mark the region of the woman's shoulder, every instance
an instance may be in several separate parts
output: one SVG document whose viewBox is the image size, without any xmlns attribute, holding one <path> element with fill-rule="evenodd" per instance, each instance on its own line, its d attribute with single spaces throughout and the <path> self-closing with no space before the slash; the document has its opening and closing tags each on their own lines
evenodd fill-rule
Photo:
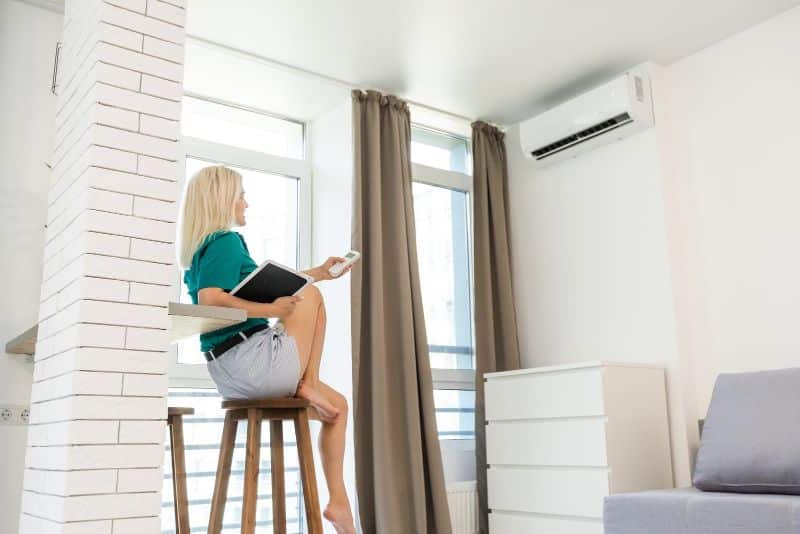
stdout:
<svg viewBox="0 0 800 534">
<path fill-rule="evenodd" d="M 198 258 L 210 252 L 217 252 L 224 253 L 242 249 L 243 247 L 241 236 L 239 233 L 228 230 L 221 230 L 208 235 L 203 241 L 194 255 Z"/>
<path fill-rule="evenodd" d="M 220 230 L 210 234 L 204 239 L 203 244 L 206 246 L 218 242 L 223 243 L 236 242 L 239 238 L 239 234 L 231 230 Z"/>
</svg>

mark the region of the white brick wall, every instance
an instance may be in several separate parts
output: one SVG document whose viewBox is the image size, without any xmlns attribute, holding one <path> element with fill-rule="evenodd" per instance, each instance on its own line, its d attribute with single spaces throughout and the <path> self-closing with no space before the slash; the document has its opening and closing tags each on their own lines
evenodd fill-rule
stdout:
<svg viewBox="0 0 800 534">
<path fill-rule="evenodd" d="M 48 210 L 40 304 L 40 323 L 35 362 L 20 532 L 27 534 L 146 534 L 160 531 L 163 444 L 166 416 L 168 327 L 166 307 L 175 273 L 173 262 L 179 174 L 183 155 L 178 141 L 185 33 L 185 3 L 181 0 L 66 0 L 55 136 L 53 143 L 53 173 Z"/>
<path fill-rule="evenodd" d="M 163 439 L 166 427 L 164 422 L 156 421 L 121 421 L 119 429 L 119 441 L 127 443 L 160 443 Z"/>
<path fill-rule="evenodd" d="M 20 522 L 20 533 L 36 532 L 38 534 L 111 534 L 111 520 L 104 520 L 88 522 L 84 521 L 77 523 L 66 524 L 23 513 Z M 143 532 L 158 532 L 154 529 L 149 531 L 140 531 Z M 119 534 L 119 528 L 115 534 Z"/>
<path fill-rule="evenodd" d="M 74 495 L 111 493 L 116 491 L 117 483 L 117 470 L 67 471 L 46 471 L 29 469 L 26 473 L 25 484 L 25 489 L 35 492 L 64 496 Z"/>
</svg>

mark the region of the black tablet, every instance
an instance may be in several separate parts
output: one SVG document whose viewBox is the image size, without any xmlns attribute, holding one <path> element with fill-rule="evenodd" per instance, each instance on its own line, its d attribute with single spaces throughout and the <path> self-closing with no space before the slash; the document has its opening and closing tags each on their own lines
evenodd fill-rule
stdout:
<svg viewBox="0 0 800 534">
<path fill-rule="evenodd" d="M 230 293 L 240 298 L 250 301 L 264 303 L 271 303 L 281 297 L 295 295 L 314 280 L 309 276 L 282 265 L 272 260 L 267 260 L 237 285 Z"/>
</svg>

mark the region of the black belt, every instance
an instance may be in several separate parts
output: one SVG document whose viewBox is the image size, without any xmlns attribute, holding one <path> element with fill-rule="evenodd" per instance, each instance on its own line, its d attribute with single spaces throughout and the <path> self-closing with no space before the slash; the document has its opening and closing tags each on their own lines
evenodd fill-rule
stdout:
<svg viewBox="0 0 800 534">
<path fill-rule="evenodd" d="M 233 335 L 219 343 L 211 350 L 203 353 L 206 360 L 210 362 L 211 361 L 221 357 L 224 353 L 243 341 L 247 339 L 257 332 L 267 329 L 268 325 L 261 324 L 239 332 L 237 334 Z"/>
</svg>

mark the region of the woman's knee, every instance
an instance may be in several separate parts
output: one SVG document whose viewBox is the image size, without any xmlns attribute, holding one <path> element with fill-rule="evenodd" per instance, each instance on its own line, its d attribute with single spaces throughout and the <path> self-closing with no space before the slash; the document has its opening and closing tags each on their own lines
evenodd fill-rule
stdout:
<svg viewBox="0 0 800 534">
<path fill-rule="evenodd" d="M 304 300 L 310 300 L 322 302 L 323 301 L 323 297 L 321 292 L 317 286 L 313 284 L 310 284 L 304 288 L 299 296 L 302 296 Z"/>
<path fill-rule="evenodd" d="M 340 413 L 346 414 L 348 409 L 348 403 L 346 397 L 337 391 L 333 390 L 333 397 L 331 400 L 332 404 L 338 409 Z"/>
<path fill-rule="evenodd" d="M 321 309 L 324 313 L 324 304 L 321 292 L 314 285 L 310 285 L 303 289 L 299 296 L 303 298 L 297 305 L 293 313 L 291 314 L 283 321 L 289 330 L 291 335 L 299 335 L 300 330 L 304 331 L 309 326 L 314 327 L 313 318 L 318 316 Z"/>
</svg>

